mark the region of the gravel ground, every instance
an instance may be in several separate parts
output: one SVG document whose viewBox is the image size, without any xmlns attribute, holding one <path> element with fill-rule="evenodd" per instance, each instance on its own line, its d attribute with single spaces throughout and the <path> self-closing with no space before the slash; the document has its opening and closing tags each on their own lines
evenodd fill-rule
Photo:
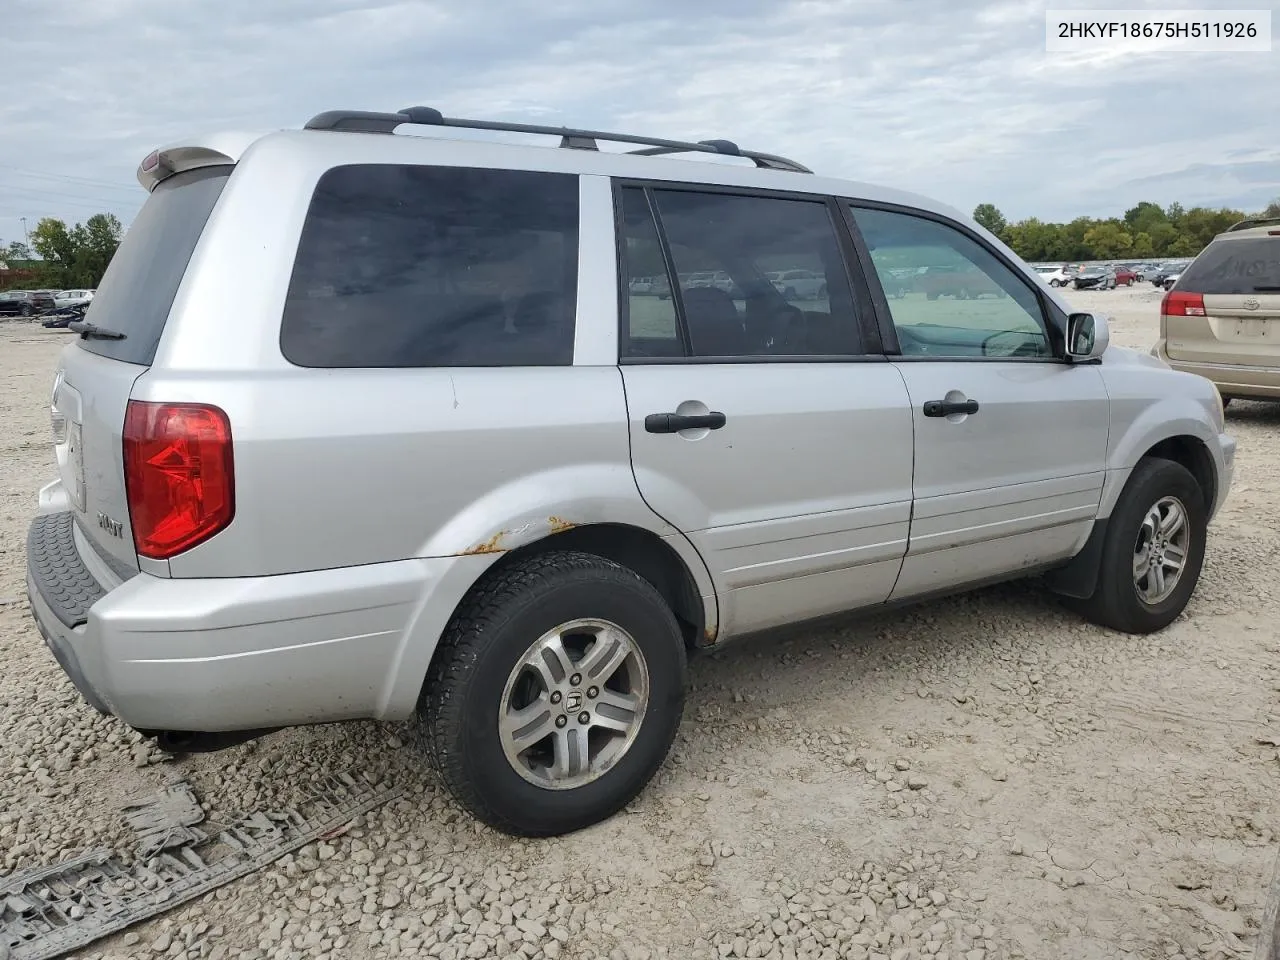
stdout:
<svg viewBox="0 0 1280 960">
<path fill-rule="evenodd" d="M 689 709 L 672 758 L 641 799 L 613 820 L 564 839 L 521 843 L 482 829 L 458 811 L 404 745 L 404 731 L 371 723 L 288 731 L 226 752 L 164 762 L 120 723 L 94 715 L 61 674 L 30 624 L 24 597 L 24 540 L 37 488 L 53 475 L 46 406 L 54 358 L 67 336 L 19 322 L 0 327 L 0 872 L 59 859 L 93 844 L 128 846 L 118 807 L 181 774 L 194 785 L 214 818 L 288 800 L 308 781 L 352 766 L 396 777 L 406 791 L 332 842 L 314 845 L 228 887 L 80 953 L 85 957 L 355 958 L 409 957 L 643 958 L 784 957 L 986 960 L 1005 958 L 1244 957 L 1252 944 L 1274 855 L 1280 736 L 1279 601 L 1272 562 L 1280 552 L 1280 521 L 1273 511 L 1280 453 L 1280 405 L 1235 404 L 1227 414 L 1241 447 L 1231 499 L 1213 527 L 1202 581 L 1186 616 L 1157 637 L 1127 637 L 1082 624 L 1031 582 L 888 614 L 746 643 L 693 661 Z M 1115 342 L 1145 348 L 1154 340 L 1159 294 L 1147 287 L 1070 295 L 1077 307 L 1112 313 Z"/>
</svg>

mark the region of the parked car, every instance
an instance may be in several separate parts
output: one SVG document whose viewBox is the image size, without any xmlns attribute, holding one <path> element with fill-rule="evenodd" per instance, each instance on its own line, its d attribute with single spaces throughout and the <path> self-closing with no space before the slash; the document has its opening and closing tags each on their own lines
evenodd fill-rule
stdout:
<svg viewBox="0 0 1280 960">
<path fill-rule="evenodd" d="M 1076 289 L 1114 289 L 1117 284 L 1117 274 L 1113 267 L 1091 266 L 1083 269 L 1073 277 L 1072 283 Z"/>
<path fill-rule="evenodd" d="M 1194 373 L 1215 382 L 1226 403 L 1235 398 L 1280 400 L 1280 218 L 1244 220 L 1214 238 L 1180 275 L 1161 301 L 1160 337 L 1151 352 L 1176 370 Z"/>
<path fill-rule="evenodd" d="M 1181 277 L 1184 268 L 1179 267 L 1171 269 L 1171 272 L 1164 274 L 1160 285 L 1167 291 L 1172 289 Z"/>
<path fill-rule="evenodd" d="M 56 307 L 53 311 L 48 311 L 43 314 L 42 326 L 51 329 L 67 329 L 74 322 L 83 320 L 88 306 L 87 301 L 72 305 Z"/>
<path fill-rule="evenodd" d="M 1074 270 L 1065 265 L 1044 265 L 1035 267 L 1037 273 L 1052 287 L 1064 286 L 1071 282 L 1075 274 Z"/>
<path fill-rule="evenodd" d="M 64 290 L 56 293 L 54 297 L 54 304 L 55 308 L 85 305 L 92 301 L 95 291 L 91 289 L 77 289 L 73 290 Z"/>
<path fill-rule="evenodd" d="M 927 272 L 927 268 L 887 268 L 882 279 L 886 295 L 896 299 L 901 299 L 905 297 L 911 292 L 917 289 L 916 284 L 917 278 Z"/>
<path fill-rule="evenodd" d="M 20 290 L 0 293 L 0 316 L 14 316 L 31 317 L 54 307 L 54 299 L 52 293 L 48 291 L 36 291 Z"/>
<path fill-rule="evenodd" d="M 817 299 L 826 295 L 826 283 L 824 274 L 809 270 L 790 270 L 772 272 L 766 275 L 774 286 L 787 300 L 802 299 Z"/>
<path fill-rule="evenodd" d="M 1139 279 L 1138 274 L 1130 268 L 1125 266 L 1120 266 L 1113 269 L 1116 286 L 1121 285 L 1130 286 Z"/>
<path fill-rule="evenodd" d="M 1162 263 L 1150 274 L 1149 278 L 1153 284 L 1158 287 L 1164 287 L 1166 278 L 1171 275 L 1180 272 L 1183 265 L 1179 263 Z"/>
<path fill-rule="evenodd" d="M 985 295 L 1004 296 L 1005 292 L 989 275 L 970 264 L 948 264 L 944 265 L 930 265 L 927 270 L 917 278 L 916 287 L 925 292 L 927 299 L 935 300 L 941 297 L 951 297 L 961 300 L 975 299 Z"/>
<path fill-rule="evenodd" d="M 137 173 L 149 194 L 107 270 L 86 320 L 59 356 L 50 397 L 57 477 L 41 491 L 27 541 L 27 590 L 41 635 L 86 700 L 170 750 L 211 749 L 290 725 L 369 718 L 416 722 L 420 748 L 465 810 L 506 833 L 547 836 L 585 827 L 623 808 L 660 768 L 681 724 L 690 649 L 718 649 L 744 635 L 843 611 L 873 609 L 1039 573 L 1085 617 L 1122 632 L 1157 632 L 1181 614 L 1198 582 L 1210 522 L 1228 494 L 1235 452 L 1213 384 L 1110 344 L 1106 318 L 1072 308 L 968 217 L 927 198 L 814 175 L 782 156 L 732 149 L 768 170 L 536 145 L 448 139 L 448 128 L 476 123 L 418 107 L 399 113 L 324 112 L 300 130 L 183 140 L 149 156 Z M 1006 295 L 980 304 L 883 297 L 890 268 L 945 263 L 971 294 L 994 288 Z M 632 317 L 628 281 L 662 263 L 671 271 L 723 269 L 746 299 L 711 285 L 681 288 Z M 821 264 L 829 303 L 794 306 L 762 276 L 784 257 Z M 549 127 L 520 127 L 582 145 L 611 135 Z M 683 152 L 727 152 L 723 143 L 681 143 Z"/>
</svg>

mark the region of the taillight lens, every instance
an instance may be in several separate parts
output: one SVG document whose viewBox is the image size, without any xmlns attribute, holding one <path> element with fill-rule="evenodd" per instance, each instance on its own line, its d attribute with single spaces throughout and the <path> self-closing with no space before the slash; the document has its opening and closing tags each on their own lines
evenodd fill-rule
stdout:
<svg viewBox="0 0 1280 960">
<path fill-rule="evenodd" d="M 1163 298 L 1161 308 L 1162 316 L 1192 316 L 1201 317 L 1206 316 L 1203 294 L 1171 290 Z"/>
<path fill-rule="evenodd" d="M 229 419 L 221 409 L 210 405 L 154 403 L 129 400 L 123 436 L 124 469 L 130 518 L 137 553 L 148 558 L 166 559 L 208 539 L 231 523 L 234 513 L 234 487 L 232 441 Z"/>
</svg>

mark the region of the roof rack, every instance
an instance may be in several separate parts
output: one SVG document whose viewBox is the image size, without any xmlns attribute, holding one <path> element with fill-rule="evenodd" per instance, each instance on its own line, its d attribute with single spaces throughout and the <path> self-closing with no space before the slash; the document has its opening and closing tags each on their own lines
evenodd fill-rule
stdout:
<svg viewBox="0 0 1280 960">
<path fill-rule="evenodd" d="M 1262 226 L 1276 225 L 1280 223 L 1280 217 L 1272 217 L 1268 218 L 1257 218 L 1241 220 L 1228 228 L 1226 232 L 1232 232 Z"/>
<path fill-rule="evenodd" d="M 671 140 L 571 128 L 447 117 L 434 108 L 417 106 L 390 113 L 343 110 L 326 111 L 316 115 L 305 124 L 303 129 L 390 134 L 400 125 L 407 123 L 423 125 L 560 136 L 562 148 L 598 150 L 597 140 L 645 145 L 644 149 L 626 152 L 638 155 L 653 155 L 696 152 L 742 157 L 752 160 L 757 167 L 812 174 L 810 169 L 797 162 L 784 157 L 739 148 L 735 143 L 725 140 L 710 140 L 695 142 Z"/>
</svg>

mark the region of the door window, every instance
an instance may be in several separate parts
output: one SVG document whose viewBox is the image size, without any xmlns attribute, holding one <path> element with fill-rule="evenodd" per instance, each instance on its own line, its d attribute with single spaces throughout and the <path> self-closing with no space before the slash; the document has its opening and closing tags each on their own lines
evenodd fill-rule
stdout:
<svg viewBox="0 0 1280 960">
<path fill-rule="evenodd" d="M 686 355 L 660 241 L 645 192 L 637 187 L 622 190 L 622 204 L 624 245 L 623 254 L 627 277 L 627 334 L 622 345 L 621 355 L 631 357 L 681 357 Z"/>
<path fill-rule="evenodd" d="M 982 245 L 954 227 L 927 218 L 890 211 L 853 207 L 854 219 L 867 244 L 874 267 L 889 298 L 888 303 L 903 355 L 948 358 L 1051 358 L 1053 354 L 1040 301 L 1030 286 Z"/>
<path fill-rule="evenodd" d="M 675 284 L 669 283 L 663 249 L 644 190 L 626 187 L 623 202 L 628 314 L 622 356 L 777 357 L 858 355 L 862 349 L 852 293 L 828 206 L 822 201 L 663 189 L 651 191 L 675 273 Z M 659 275 L 658 289 L 643 292 L 644 280 Z"/>
</svg>

